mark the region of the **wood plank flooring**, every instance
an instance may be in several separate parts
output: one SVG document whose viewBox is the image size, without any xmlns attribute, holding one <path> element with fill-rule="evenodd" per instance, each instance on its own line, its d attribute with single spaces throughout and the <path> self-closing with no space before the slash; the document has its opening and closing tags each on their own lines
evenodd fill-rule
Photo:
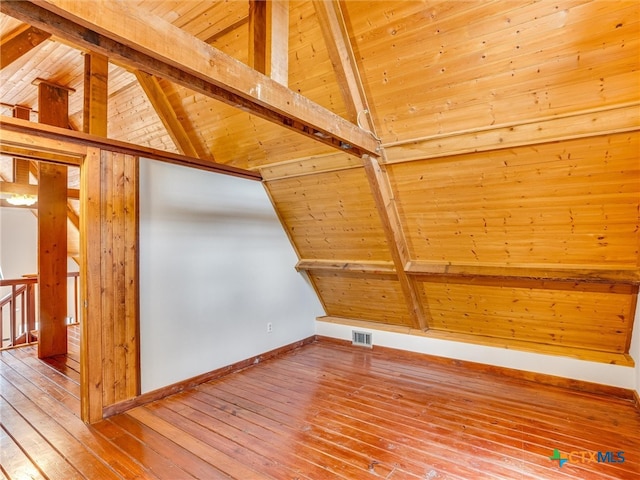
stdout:
<svg viewBox="0 0 640 480">
<path fill-rule="evenodd" d="M 73 359 L 42 363 L 29 354 L 29 347 L 0 352 L 1 473 L 7 478 L 92 479 L 350 479 L 626 479 L 640 478 L 640 412 L 631 402 L 472 371 L 459 366 L 428 362 L 424 357 L 385 350 L 372 350 L 320 341 L 284 355 L 117 416 L 89 427 L 80 422 Z M 566 463 L 550 459 L 555 449 Z"/>
</svg>

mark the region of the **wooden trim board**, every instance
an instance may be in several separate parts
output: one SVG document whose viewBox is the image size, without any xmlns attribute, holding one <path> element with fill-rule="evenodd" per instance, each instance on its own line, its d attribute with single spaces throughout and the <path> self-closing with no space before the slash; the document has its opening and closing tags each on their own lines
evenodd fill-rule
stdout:
<svg viewBox="0 0 640 480">
<path fill-rule="evenodd" d="M 79 165 L 80 161 L 86 154 L 86 149 L 92 147 L 179 165 L 256 180 L 262 180 L 261 174 L 256 172 L 197 158 L 177 154 L 72 130 L 44 125 L 9 117 L 0 117 L 0 128 L 2 135 L 0 142 L 0 153 L 16 156 L 23 150 L 21 157 L 41 159 L 71 165 Z M 38 153 L 44 151 L 44 157 Z"/>
</svg>

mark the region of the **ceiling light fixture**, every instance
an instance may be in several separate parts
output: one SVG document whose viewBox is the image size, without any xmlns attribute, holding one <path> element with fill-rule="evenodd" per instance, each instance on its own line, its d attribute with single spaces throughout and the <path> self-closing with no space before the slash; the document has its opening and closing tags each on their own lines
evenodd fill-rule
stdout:
<svg viewBox="0 0 640 480">
<path fill-rule="evenodd" d="M 33 195 L 21 194 L 14 194 L 5 200 L 12 205 L 17 206 L 30 206 L 34 205 L 37 201 L 37 196 Z"/>
</svg>

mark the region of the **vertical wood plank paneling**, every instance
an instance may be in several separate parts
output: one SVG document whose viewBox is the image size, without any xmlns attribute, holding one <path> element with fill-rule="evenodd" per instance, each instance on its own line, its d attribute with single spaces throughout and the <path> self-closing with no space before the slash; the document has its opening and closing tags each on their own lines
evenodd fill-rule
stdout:
<svg viewBox="0 0 640 480">
<path fill-rule="evenodd" d="M 82 231 L 83 257 L 82 262 L 86 278 L 83 292 L 86 311 L 82 344 L 85 367 L 83 371 L 83 393 L 82 412 L 84 421 L 95 422 L 102 418 L 103 408 L 131 398 L 139 393 L 138 260 L 137 253 L 138 231 L 138 173 L 137 158 L 119 153 L 89 149 L 87 157 L 83 163 L 81 192 L 84 206 Z"/>
<path fill-rule="evenodd" d="M 123 234 L 126 227 L 126 213 L 124 209 L 124 155 L 113 153 L 111 157 L 111 205 L 112 211 L 106 215 L 112 219 L 110 236 L 112 244 L 112 267 L 113 295 L 112 299 L 113 317 L 113 366 L 114 372 L 113 399 L 124 398 L 123 389 L 126 385 L 125 379 L 127 374 L 124 353 L 126 342 L 124 337 L 125 327 L 124 264 L 126 262 L 123 241 Z"/>
<path fill-rule="evenodd" d="M 105 406 L 114 403 L 114 394 L 113 387 L 115 382 L 114 347 L 114 340 L 113 336 L 115 319 L 114 304 L 115 293 L 114 276 L 113 238 L 112 232 L 113 228 L 113 199 L 112 152 L 101 151 L 101 184 L 102 188 L 101 197 L 101 240 L 102 254 L 100 258 L 102 277 L 102 297 L 103 307 L 102 311 L 103 335 L 103 377 L 104 381 L 103 396 L 103 402 Z"/>
<path fill-rule="evenodd" d="M 81 377 L 81 417 L 84 421 L 92 423 L 102 419 L 103 399 L 103 329 L 104 323 L 102 281 L 102 243 L 101 238 L 102 212 L 101 201 L 102 195 L 101 178 L 102 174 L 100 149 L 89 148 L 80 168 L 80 206 L 81 210 L 80 235 L 81 254 L 80 260 L 83 313 L 81 327 L 81 350 L 80 355 L 82 360 Z"/>
<path fill-rule="evenodd" d="M 139 158 L 127 156 L 124 163 L 124 215 L 127 223 L 123 236 L 125 261 L 124 266 L 124 296 L 123 301 L 125 308 L 125 318 L 124 333 L 125 345 L 124 352 L 127 377 L 125 390 L 123 394 L 126 399 L 140 394 L 140 360 L 139 337 L 140 333 L 139 324 L 139 277 L 138 272 L 139 258 L 138 254 L 139 236 L 138 220 L 139 216 Z"/>
<path fill-rule="evenodd" d="M 102 249 L 104 311 L 103 312 L 104 386 L 103 399 L 105 407 L 136 395 L 139 390 L 138 308 L 137 293 L 138 289 L 137 262 L 137 158 L 113 152 L 103 152 L 102 165 L 103 178 Z"/>
</svg>

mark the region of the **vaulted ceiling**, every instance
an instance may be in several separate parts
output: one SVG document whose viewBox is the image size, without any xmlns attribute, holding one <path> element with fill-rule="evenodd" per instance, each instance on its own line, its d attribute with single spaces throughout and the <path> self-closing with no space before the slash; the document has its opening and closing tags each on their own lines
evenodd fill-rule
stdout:
<svg viewBox="0 0 640 480">
<path fill-rule="evenodd" d="M 38 78 L 75 90 L 69 97 L 69 127 L 83 130 L 84 57 L 102 36 L 138 51 L 135 62 L 112 50 L 108 72 L 107 137 L 259 172 L 300 260 L 298 267 L 309 275 L 330 319 L 397 329 L 421 335 L 625 364 L 633 363 L 628 354 L 640 274 L 638 246 L 640 83 L 640 14 L 637 2 L 596 0 L 564 1 L 273 1 L 265 11 L 246 1 L 137 1 L 96 3 L 55 0 L 37 3 L 95 33 L 75 38 L 50 21 L 29 26 L 10 2 L 2 2 L 1 115 L 11 116 L 14 105 L 30 107 L 37 122 L 38 92 L 33 83 Z M 3 157 L 1 176 L 10 181 L 10 158 Z M 143 59 L 160 55 L 173 70 Z M 225 102 L 215 93 L 222 83 Z"/>
</svg>

